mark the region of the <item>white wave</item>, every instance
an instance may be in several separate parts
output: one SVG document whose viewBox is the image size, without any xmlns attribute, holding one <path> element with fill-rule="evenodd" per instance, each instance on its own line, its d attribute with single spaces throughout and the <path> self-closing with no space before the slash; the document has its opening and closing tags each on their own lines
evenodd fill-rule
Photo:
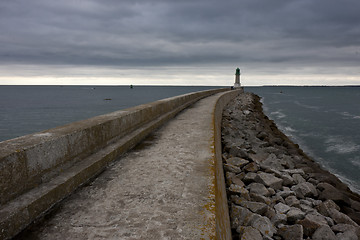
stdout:
<svg viewBox="0 0 360 240">
<path fill-rule="evenodd" d="M 288 132 L 298 132 L 296 130 L 290 127 L 284 127 L 284 130 Z"/>
<path fill-rule="evenodd" d="M 340 137 L 329 137 L 325 142 L 326 146 L 327 144 L 326 152 L 334 152 L 340 154 L 346 154 L 358 151 L 360 149 L 360 145 L 358 145 L 351 141 L 347 141 L 343 139 Z"/>
<path fill-rule="evenodd" d="M 315 106 L 314 106 L 303 104 L 298 101 L 295 101 L 293 102 L 299 106 L 310 109 L 315 109 L 317 110 L 321 107 Z"/>
<path fill-rule="evenodd" d="M 356 167 L 360 168 L 360 157 L 355 157 L 350 159 L 351 164 L 355 166 Z"/>
<path fill-rule="evenodd" d="M 286 116 L 286 115 L 280 111 L 274 111 L 276 112 L 271 112 L 270 115 L 274 115 L 275 117 L 279 119 L 287 117 Z"/>
<path fill-rule="evenodd" d="M 360 116 L 353 116 L 353 119 L 360 119 Z"/>
</svg>

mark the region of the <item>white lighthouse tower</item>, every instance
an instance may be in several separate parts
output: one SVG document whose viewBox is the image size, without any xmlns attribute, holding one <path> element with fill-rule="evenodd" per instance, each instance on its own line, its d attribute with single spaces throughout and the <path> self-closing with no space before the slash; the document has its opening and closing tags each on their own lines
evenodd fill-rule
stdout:
<svg viewBox="0 0 360 240">
<path fill-rule="evenodd" d="M 234 88 L 239 88 L 241 87 L 240 80 L 240 68 L 237 68 L 236 71 L 235 75 L 235 79 Z"/>
</svg>

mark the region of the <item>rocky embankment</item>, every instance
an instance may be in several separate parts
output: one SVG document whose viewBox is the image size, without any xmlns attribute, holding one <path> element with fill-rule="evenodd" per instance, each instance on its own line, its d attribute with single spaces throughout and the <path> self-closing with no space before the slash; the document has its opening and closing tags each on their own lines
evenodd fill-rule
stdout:
<svg viewBox="0 0 360 240">
<path fill-rule="evenodd" d="M 263 114 L 259 97 L 250 93 L 243 93 L 232 102 L 224 109 L 222 127 L 223 157 L 233 239 L 283 239 L 287 240 L 306 239 L 324 239 L 328 240 L 337 239 L 360 239 L 360 199 L 359 195 L 352 193 L 346 185 L 333 175 L 322 169 L 283 134 L 277 129 L 276 125 Z"/>
</svg>

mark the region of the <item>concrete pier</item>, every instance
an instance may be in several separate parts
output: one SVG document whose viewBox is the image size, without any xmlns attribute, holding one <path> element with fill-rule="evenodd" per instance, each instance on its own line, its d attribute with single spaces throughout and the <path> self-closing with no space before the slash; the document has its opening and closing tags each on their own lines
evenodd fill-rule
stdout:
<svg viewBox="0 0 360 240">
<path fill-rule="evenodd" d="M 20 238 L 49 239 L 191 239 L 230 239 L 230 232 L 225 189 L 222 168 L 220 141 L 220 129 L 221 115 L 224 105 L 237 95 L 239 91 L 221 92 L 203 99 L 186 109 L 157 131 L 153 132 L 153 128 L 149 128 L 147 135 L 152 131 L 151 139 L 144 142 L 141 147 L 136 148 L 116 161 L 94 181 L 78 190 L 65 201 L 57 205 L 55 214 L 34 231 L 23 232 Z M 0 213 L 4 217 L 0 225 L 1 229 L 1 239 L 5 239 L 11 236 L 9 231 L 16 232 L 16 220 L 23 221 L 22 217 L 29 218 L 29 213 L 43 215 L 40 211 L 34 213 L 33 209 L 42 207 L 46 209 L 43 205 L 51 205 L 57 202 L 54 198 L 58 190 L 73 188 L 74 180 L 69 181 L 60 174 L 47 184 L 49 186 L 37 188 L 29 192 L 40 192 L 39 197 L 34 199 L 34 195 L 25 194 L 2 206 Z M 57 183 L 61 183 L 62 179 L 66 181 L 47 194 L 41 192 Z M 96 173 L 103 169 L 96 161 L 89 169 Z M 69 171 L 64 175 L 71 180 L 71 175 L 75 175 L 75 180 L 84 173 L 77 174 L 73 171 Z M 168 111 L 164 111 L 155 119 L 158 119 L 172 111 L 171 106 Z M 29 202 L 28 208 L 23 204 Z M 160 103 L 166 106 L 166 102 L 171 100 Z M 19 209 L 16 213 L 9 212 Z M 152 104 L 152 109 L 158 105 Z M 76 165 L 70 169 L 76 170 Z"/>
</svg>

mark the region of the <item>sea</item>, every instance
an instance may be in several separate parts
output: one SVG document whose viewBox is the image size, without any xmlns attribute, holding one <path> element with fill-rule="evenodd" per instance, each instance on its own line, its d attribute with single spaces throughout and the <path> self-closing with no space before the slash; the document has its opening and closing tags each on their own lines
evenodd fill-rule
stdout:
<svg viewBox="0 0 360 240">
<path fill-rule="evenodd" d="M 245 91 L 252 92 L 260 96 L 262 101 L 265 114 L 276 123 L 279 128 L 296 143 L 311 157 L 323 167 L 337 176 L 355 192 L 360 193 L 360 87 L 314 87 L 266 86 L 264 87 L 245 87 Z M 147 103 L 161 99 L 197 91 L 219 88 L 221 86 L 135 86 L 131 88 L 127 86 L 0 86 L 0 142 L 77 121 Z"/>
<path fill-rule="evenodd" d="M 360 193 L 360 87 L 311 87 L 268 86 L 264 87 L 246 87 L 245 90 L 256 94 L 261 97 L 265 114 L 276 123 L 279 129 L 300 146 L 305 153 L 321 165 L 321 166 L 335 175 L 344 182 L 355 192 Z"/>
</svg>

